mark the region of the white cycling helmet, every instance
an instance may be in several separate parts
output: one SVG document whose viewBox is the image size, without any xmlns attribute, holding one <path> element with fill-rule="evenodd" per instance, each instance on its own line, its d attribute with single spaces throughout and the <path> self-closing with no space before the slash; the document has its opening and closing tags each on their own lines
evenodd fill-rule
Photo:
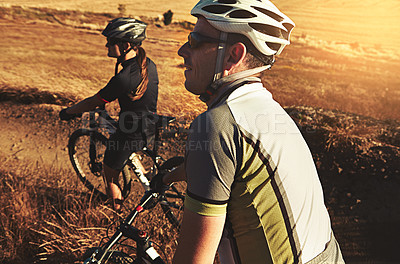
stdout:
<svg viewBox="0 0 400 264">
<path fill-rule="evenodd" d="M 123 17 L 111 20 L 103 31 L 102 34 L 108 38 L 121 40 L 126 41 L 132 43 L 140 44 L 147 37 L 145 32 L 147 24 L 139 20 L 131 18 L 121 18 Z"/>
<path fill-rule="evenodd" d="M 293 21 L 284 14 L 271 2 L 267 0 L 200 0 L 191 11 L 192 15 L 205 17 L 210 24 L 218 30 L 223 32 L 240 34 L 246 36 L 260 53 L 268 56 L 280 54 L 285 46 L 290 44 L 289 38 L 291 32 L 295 25 Z"/>
</svg>

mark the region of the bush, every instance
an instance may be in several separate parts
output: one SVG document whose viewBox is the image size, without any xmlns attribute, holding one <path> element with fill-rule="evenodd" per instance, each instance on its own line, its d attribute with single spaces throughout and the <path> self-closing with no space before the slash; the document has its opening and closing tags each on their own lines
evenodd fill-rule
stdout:
<svg viewBox="0 0 400 264">
<path fill-rule="evenodd" d="M 173 12 L 170 10 L 169 10 L 163 14 L 164 20 L 164 24 L 167 25 L 171 24 L 173 15 Z"/>
</svg>

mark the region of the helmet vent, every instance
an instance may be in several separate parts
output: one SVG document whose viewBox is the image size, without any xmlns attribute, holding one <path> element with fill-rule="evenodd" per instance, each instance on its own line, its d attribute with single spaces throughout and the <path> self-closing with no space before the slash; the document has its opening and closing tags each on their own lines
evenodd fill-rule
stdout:
<svg viewBox="0 0 400 264">
<path fill-rule="evenodd" d="M 219 3 L 226 4 L 235 4 L 238 2 L 235 0 L 218 0 Z"/>
<path fill-rule="evenodd" d="M 256 15 L 248 11 L 244 10 L 236 10 L 232 12 L 229 15 L 229 17 L 234 18 L 251 18 L 256 17 Z"/>
<path fill-rule="evenodd" d="M 287 40 L 289 39 L 289 34 L 294 27 L 292 24 L 287 23 L 283 23 L 283 26 L 286 28 L 287 32 L 283 31 L 281 32 L 284 38 Z"/>
<path fill-rule="evenodd" d="M 267 46 L 271 49 L 275 51 L 278 51 L 280 49 L 281 45 L 282 44 L 276 43 L 265 42 Z"/>
<path fill-rule="evenodd" d="M 249 26 L 253 28 L 255 30 L 267 35 L 279 38 L 281 38 L 283 37 L 280 29 L 276 27 L 268 25 L 257 23 L 249 23 Z"/>
<path fill-rule="evenodd" d="M 262 13 L 270 17 L 279 22 L 283 21 L 285 19 L 275 13 L 265 9 L 258 7 L 252 6 L 253 8 Z"/>
<path fill-rule="evenodd" d="M 227 12 L 232 9 L 232 7 L 223 5 L 210 5 L 202 8 L 205 11 L 211 13 L 218 14 L 222 14 Z"/>
</svg>

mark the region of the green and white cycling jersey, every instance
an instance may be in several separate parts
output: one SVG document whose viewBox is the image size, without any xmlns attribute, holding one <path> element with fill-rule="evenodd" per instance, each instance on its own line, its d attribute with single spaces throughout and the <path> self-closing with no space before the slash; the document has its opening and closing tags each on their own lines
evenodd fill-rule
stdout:
<svg viewBox="0 0 400 264">
<path fill-rule="evenodd" d="M 329 216 L 324 203 L 322 187 L 309 149 L 295 123 L 278 103 L 274 101 L 271 95 L 260 82 L 242 85 L 229 94 L 217 99 L 213 105 L 193 121 L 186 148 L 186 169 L 188 186 L 185 207 L 190 210 L 202 215 L 215 216 L 227 214 L 224 232 L 218 251 L 222 263 L 306 263 L 321 253 L 331 238 L 331 228 Z"/>
</svg>

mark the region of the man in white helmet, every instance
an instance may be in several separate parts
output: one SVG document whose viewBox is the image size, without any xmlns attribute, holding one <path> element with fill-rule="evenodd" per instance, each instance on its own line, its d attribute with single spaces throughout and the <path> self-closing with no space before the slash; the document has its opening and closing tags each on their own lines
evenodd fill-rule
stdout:
<svg viewBox="0 0 400 264">
<path fill-rule="evenodd" d="M 178 179 L 187 179 L 187 193 L 180 238 L 173 263 L 212 263 L 217 249 L 221 263 L 242 263 L 246 264 L 275 263 L 344 263 L 339 246 L 333 234 L 328 213 L 324 204 L 323 192 L 311 154 L 296 125 L 279 104 L 273 100 L 272 95 L 261 85 L 260 72 L 271 67 L 275 57 L 289 42 L 289 36 L 295 24 L 267 0 L 205 0 L 199 2 L 190 13 L 199 19 L 186 42 L 177 53 L 184 58 L 185 72 L 185 86 L 190 92 L 199 95 L 209 108 L 193 121 L 187 143 L 185 157 L 185 166 L 161 178 L 161 183 L 167 184 Z M 152 186 L 158 186 L 155 179 Z"/>
</svg>

